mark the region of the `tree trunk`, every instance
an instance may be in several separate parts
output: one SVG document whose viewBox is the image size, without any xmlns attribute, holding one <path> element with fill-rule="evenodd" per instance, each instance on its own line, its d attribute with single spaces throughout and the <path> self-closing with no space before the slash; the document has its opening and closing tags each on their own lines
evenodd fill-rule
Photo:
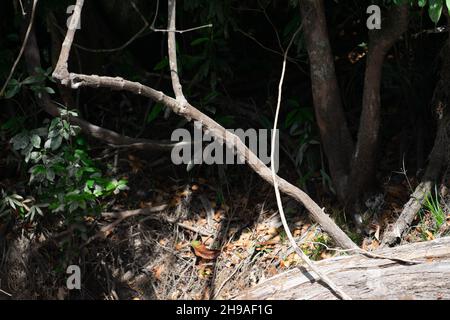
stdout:
<svg viewBox="0 0 450 320">
<path fill-rule="evenodd" d="M 380 91 L 383 63 L 386 54 L 395 42 L 408 27 L 408 5 L 394 6 L 382 23 L 382 29 L 370 31 L 369 53 L 367 58 L 362 111 L 356 148 L 354 149 L 353 142 L 346 121 L 335 71 L 333 55 L 331 49 L 327 29 L 324 4 L 323 0 L 305 0 L 300 3 L 304 32 L 311 70 L 311 80 L 315 111 L 324 150 L 328 159 L 329 169 L 338 198 L 343 202 L 353 204 L 368 187 L 374 179 L 377 155 L 378 137 L 380 122 Z"/>
<path fill-rule="evenodd" d="M 352 161 L 350 177 L 346 194 L 346 201 L 351 204 L 358 200 L 364 191 L 368 189 L 374 181 L 377 159 L 377 151 L 379 139 L 379 130 L 381 118 L 381 98 L 380 94 L 383 64 L 387 53 L 401 35 L 407 30 L 408 24 L 408 5 L 403 5 L 393 7 L 382 22 L 381 29 L 369 32 L 369 50 L 366 62 L 365 79 L 362 106 L 362 111 L 358 133 L 357 142 Z"/>
<path fill-rule="evenodd" d="M 328 159 L 330 173 L 338 196 L 341 200 L 345 200 L 345 193 L 350 166 L 351 158 L 353 151 L 353 142 L 346 121 L 335 71 L 334 60 L 330 45 L 324 9 L 324 4 L 323 0 L 303 0 L 299 2 L 301 11 L 306 45 L 309 57 L 312 88 L 316 119 L 320 132 L 324 151 Z"/>
<path fill-rule="evenodd" d="M 317 262 L 317 266 L 325 273 L 343 290 L 355 299 L 450 299 L 450 238 L 443 238 L 428 242 L 415 243 L 388 249 L 374 251 L 375 253 L 407 259 L 423 261 L 423 263 L 412 265 L 395 264 L 391 261 L 382 259 L 372 259 L 359 255 L 338 257 Z M 293 269 L 269 279 L 237 297 L 237 299 L 251 300 L 284 299 L 338 299 L 331 291 L 317 280 L 317 276 L 300 269 Z"/>
</svg>

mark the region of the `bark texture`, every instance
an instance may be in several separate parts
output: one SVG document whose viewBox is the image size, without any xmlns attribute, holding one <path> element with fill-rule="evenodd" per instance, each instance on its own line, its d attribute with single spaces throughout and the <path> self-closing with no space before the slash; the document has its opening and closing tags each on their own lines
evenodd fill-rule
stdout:
<svg viewBox="0 0 450 320">
<path fill-rule="evenodd" d="M 316 120 L 320 131 L 322 144 L 326 155 L 328 159 L 330 173 L 338 196 L 341 200 L 345 199 L 345 191 L 347 187 L 347 182 L 353 150 L 353 142 L 347 124 L 344 112 L 335 70 L 334 59 L 329 40 L 323 0 L 304 0 L 299 2 L 302 18 L 306 47 L 309 55 L 312 89 L 315 111 Z"/>
<path fill-rule="evenodd" d="M 328 274 L 333 281 L 354 299 L 450 299 L 450 238 L 443 238 L 428 242 L 417 243 L 376 251 L 374 253 L 422 261 L 424 263 L 413 265 L 393 264 L 391 260 L 371 259 L 360 255 L 344 256 L 321 261 L 316 264 L 322 271 Z M 294 269 L 269 279 L 237 297 L 237 299 L 249 300 L 296 299 L 329 299 L 333 300 L 338 299 L 329 289 L 319 282 L 315 276 L 303 269 Z"/>
</svg>

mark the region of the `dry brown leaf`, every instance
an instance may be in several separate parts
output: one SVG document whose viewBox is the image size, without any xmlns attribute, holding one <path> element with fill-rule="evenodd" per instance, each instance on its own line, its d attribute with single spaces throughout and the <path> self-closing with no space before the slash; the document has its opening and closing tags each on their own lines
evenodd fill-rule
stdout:
<svg viewBox="0 0 450 320">
<path fill-rule="evenodd" d="M 161 276 L 165 268 L 164 265 L 160 265 L 155 267 L 152 269 L 153 276 L 154 274 L 155 279 L 160 280 L 161 280 Z"/>
<path fill-rule="evenodd" d="M 193 241 L 191 244 L 194 250 L 196 256 L 206 260 L 213 260 L 217 258 L 220 253 L 220 251 L 219 250 L 215 250 L 209 249 L 202 243 L 198 241 Z"/>
</svg>

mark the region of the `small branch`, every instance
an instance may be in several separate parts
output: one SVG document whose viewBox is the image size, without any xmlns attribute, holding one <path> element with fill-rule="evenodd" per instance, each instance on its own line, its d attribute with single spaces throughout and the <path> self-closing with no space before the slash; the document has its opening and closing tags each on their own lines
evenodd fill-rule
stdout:
<svg viewBox="0 0 450 320">
<path fill-rule="evenodd" d="M 22 56 L 28 41 L 29 36 L 32 28 L 35 16 L 35 13 L 38 0 L 33 0 L 32 10 L 31 15 L 30 21 L 24 38 L 21 48 L 18 55 L 8 76 L 0 92 L 0 97 L 2 97 L 3 96 L 7 86 L 12 77 L 19 62 Z M 21 5 L 23 4 L 20 1 Z M 22 9 L 23 11 L 23 6 Z"/>
<path fill-rule="evenodd" d="M 296 242 L 289 228 L 285 215 L 281 198 L 276 172 L 275 153 L 277 125 L 280 111 L 282 92 L 282 88 L 284 80 L 286 68 L 287 54 L 296 36 L 302 28 L 300 27 L 293 36 L 285 52 L 282 66 L 282 70 L 278 88 L 278 97 L 273 130 L 271 144 L 271 169 L 277 204 L 285 232 L 294 250 L 310 269 L 314 271 L 323 282 L 327 285 L 344 300 L 352 300 L 352 298 L 341 289 L 326 275 L 322 273 L 299 247 Z"/>
<path fill-rule="evenodd" d="M 213 24 L 207 24 L 200 26 L 191 28 L 179 30 L 173 29 L 161 29 L 151 28 L 151 30 L 156 32 L 173 33 L 178 33 L 182 34 L 184 33 L 193 31 L 204 28 L 209 28 L 213 27 Z"/>
<path fill-rule="evenodd" d="M 269 52 L 280 56 L 283 57 L 283 53 L 268 47 L 263 44 L 257 39 L 253 36 L 240 29 L 237 29 L 237 31 L 246 37 L 250 39 L 263 49 Z M 287 57 L 287 61 L 288 61 L 294 64 L 303 72 L 305 72 L 299 64 L 297 60 L 295 58 Z"/>
<path fill-rule="evenodd" d="M 102 213 L 102 217 L 107 218 L 115 218 L 115 221 L 101 228 L 99 234 L 93 237 L 97 237 L 112 231 L 114 228 L 124 220 L 135 216 L 142 215 L 146 215 L 165 210 L 169 205 L 161 205 L 155 207 L 145 208 L 136 210 L 117 212 L 108 212 Z"/>
<path fill-rule="evenodd" d="M 0 288 L 0 293 L 1 293 L 7 296 L 12 297 L 12 294 L 9 293 L 1 289 Z"/>
<path fill-rule="evenodd" d="M 20 8 L 21 6 L 22 15 L 25 16 L 26 14 L 25 9 L 24 11 L 24 7 L 22 1 L 23 0 L 19 0 Z"/>
<path fill-rule="evenodd" d="M 174 32 L 168 32 L 168 51 L 170 68 L 172 83 L 173 90 L 175 94 L 177 100 L 183 105 L 187 103 L 186 99 L 183 93 L 182 86 L 180 82 L 178 71 L 177 55 L 176 50 L 176 38 Z M 168 30 L 176 30 L 176 0 L 168 0 Z"/>
</svg>

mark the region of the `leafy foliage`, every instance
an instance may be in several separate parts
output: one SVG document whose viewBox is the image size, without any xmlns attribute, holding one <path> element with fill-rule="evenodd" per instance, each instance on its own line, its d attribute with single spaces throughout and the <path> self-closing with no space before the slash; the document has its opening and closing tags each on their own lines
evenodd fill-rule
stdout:
<svg viewBox="0 0 450 320">
<path fill-rule="evenodd" d="M 52 69 L 51 67 L 46 70 L 39 68 L 36 69 L 37 74 L 28 77 L 22 80 L 15 79 L 11 79 L 8 84 L 7 89 L 5 93 L 5 98 L 8 99 L 12 98 L 19 93 L 22 87 L 26 86 L 30 88 L 34 92 L 39 95 L 44 92 L 46 92 L 50 94 L 54 94 L 56 92 L 50 87 L 46 86 L 46 80 L 50 80 L 50 81 L 54 82 L 54 80 L 51 76 Z"/>
<path fill-rule="evenodd" d="M 440 19 L 444 10 L 446 9 L 450 12 L 450 0 L 409 0 L 410 5 L 417 5 L 421 8 L 429 7 L 428 8 L 428 13 L 431 20 L 436 24 Z M 404 0 L 392 0 L 394 4 L 398 5 L 407 2 Z"/>
<path fill-rule="evenodd" d="M 23 131 L 11 138 L 11 143 L 14 150 L 19 151 L 24 158 L 25 163 L 29 165 L 29 184 L 39 202 L 33 197 L 25 199 L 18 195 L 3 195 L 1 210 L 4 216 L 8 208 L 17 213 L 21 219 L 35 220 L 36 214 L 44 216 L 43 208 L 52 213 L 62 214 L 68 223 L 77 221 L 85 215 L 98 213 L 101 208 L 99 201 L 113 194 L 117 194 L 121 191 L 127 189 L 127 181 L 114 179 L 103 176 L 102 172 L 88 155 L 86 141 L 78 135 L 79 128 L 70 124 L 67 119 L 68 116 L 77 116 L 73 111 L 61 110 L 62 116 L 47 122 L 47 126 L 29 131 Z"/>
</svg>

